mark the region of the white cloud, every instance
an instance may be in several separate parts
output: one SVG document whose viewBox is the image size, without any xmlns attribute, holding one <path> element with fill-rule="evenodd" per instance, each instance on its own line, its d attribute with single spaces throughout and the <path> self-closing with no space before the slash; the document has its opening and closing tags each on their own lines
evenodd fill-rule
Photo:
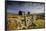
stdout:
<svg viewBox="0 0 46 31">
<path fill-rule="evenodd" d="M 31 13 L 36 13 L 36 14 L 40 13 L 44 13 L 44 5 L 40 5 L 42 6 L 38 6 L 32 9 Z"/>
</svg>

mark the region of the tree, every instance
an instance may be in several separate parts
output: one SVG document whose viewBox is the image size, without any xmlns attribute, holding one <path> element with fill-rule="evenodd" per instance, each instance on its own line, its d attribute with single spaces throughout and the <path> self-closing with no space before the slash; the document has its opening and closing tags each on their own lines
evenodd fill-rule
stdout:
<svg viewBox="0 0 46 31">
<path fill-rule="evenodd" d="M 22 15 L 22 11 L 19 11 L 19 15 Z"/>
<path fill-rule="evenodd" d="M 27 13 L 30 14 L 30 12 Z"/>
</svg>

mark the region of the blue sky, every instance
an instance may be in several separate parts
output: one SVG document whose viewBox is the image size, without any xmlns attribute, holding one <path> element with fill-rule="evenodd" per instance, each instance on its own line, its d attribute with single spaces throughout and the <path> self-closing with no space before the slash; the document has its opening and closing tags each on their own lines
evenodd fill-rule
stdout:
<svg viewBox="0 0 46 31">
<path fill-rule="evenodd" d="M 44 4 L 36 3 L 31 4 L 33 3 L 22 3 L 24 2 L 18 3 L 19 2 L 13 3 L 13 2 L 9 4 L 8 4 L 7 8 L 7 12 L 14 13 L 18 13 L 19 10 L 24 11 L 25 11 L 26 14 L 29 10 L 30 13 L 44 13 Z M 10 6 L 10 4 L 11 4 L 11 5 Z"/>
</svg>

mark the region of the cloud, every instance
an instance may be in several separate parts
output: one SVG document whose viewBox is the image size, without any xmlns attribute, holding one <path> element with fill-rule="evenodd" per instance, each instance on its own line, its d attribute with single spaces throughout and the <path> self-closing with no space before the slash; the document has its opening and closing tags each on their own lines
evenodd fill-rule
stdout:
<svg viewBox="0 0 46 31">
<path fill-rule="evenodd" d="M 33 3 L 20 3 L 22 4 L 18 3 L 14 4 L 16 3 L 13 4 L 12 2 L 13 5 L 8 5 L 7 12 L 14 13 L 18 13 L 19 10 L 24 11 L 25 11 L 26 14 L 28 11 L 32 14 L 35 13 L 37 14 L 40 13 L 44 13 L 44 4 L 36 3 L 31 4 Z"/>
<path fill-rule="evenodd" d="M 36 14 L 40 13 L 44 13 L 44 5 L 42 6 L 43 5 L 39 6 L 38 6 L 32 9 L 31 13 L 36 13 Z"/>
</svg>

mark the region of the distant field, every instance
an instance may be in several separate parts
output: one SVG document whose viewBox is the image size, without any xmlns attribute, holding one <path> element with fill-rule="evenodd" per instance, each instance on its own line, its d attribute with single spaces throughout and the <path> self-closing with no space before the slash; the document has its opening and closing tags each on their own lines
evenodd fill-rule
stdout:
<svg viewBox="0 0 46 31">
<path fill-rule="evenodd" d="M 7 29 L 12 29 L 13 30 L 13 29 L 35 29 L 35 28 L 38 29 L 38 28 L 44 28 L 45 27 L 45 20 L 44 19 L 37 18 L 37 16 L 36 15 L 33 15 L 33 18 L 32 15 L 26 15 L 25 17 L 23 15 L 13 14 L 12 13 L 9 13 L 7 14 L 7 22 L 9 23 L 7 25 L 8 28 Z M 27 22 L 27 25 L 25 26 L 25 20 Z M 29 22 L 27 21 L 26 20 L 29 20 Z M 24 21 L 23 23 L 22 21 Z M 28 24 L 30 22 L 30 24 Z M 39 16 L 39 17 L 41 17 Z M 43 18 L 43 17 L 42 17 Z M 29 18 L 29 19 L 28 19 Z M 31 21 L 31 22 L 30 21 Z"/>
</svg>

